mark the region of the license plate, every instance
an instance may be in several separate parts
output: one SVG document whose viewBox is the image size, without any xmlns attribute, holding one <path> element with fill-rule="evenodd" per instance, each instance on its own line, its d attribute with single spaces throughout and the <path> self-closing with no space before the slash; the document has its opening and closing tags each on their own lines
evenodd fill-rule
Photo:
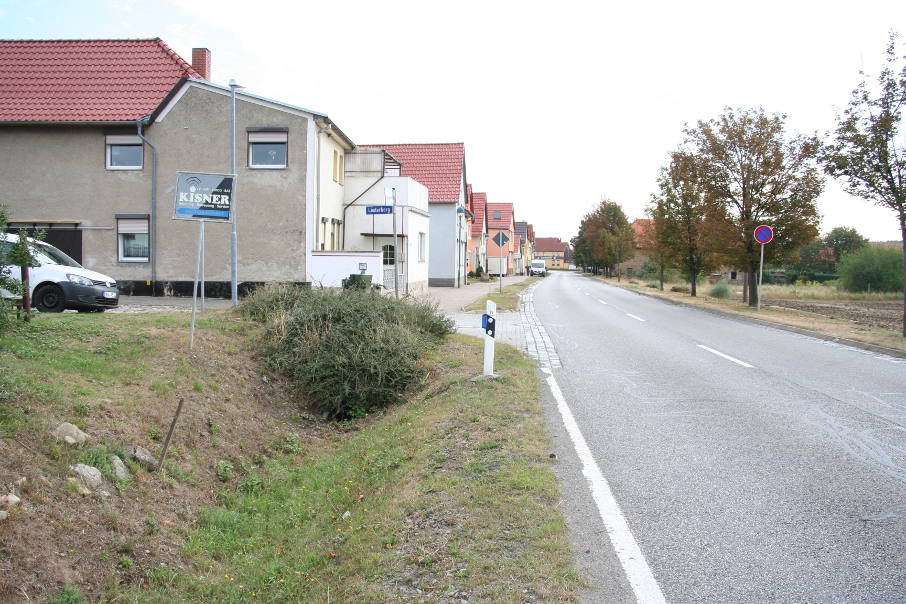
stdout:
<svg viewBox="0 0 906 604">
<path fill-rule="evenodd" d="M 102 296 L 109 299 L 113 299 L 117 297 L 117 293 L 116 292 L 108 291 L 104 291 Z"/>
</svg>

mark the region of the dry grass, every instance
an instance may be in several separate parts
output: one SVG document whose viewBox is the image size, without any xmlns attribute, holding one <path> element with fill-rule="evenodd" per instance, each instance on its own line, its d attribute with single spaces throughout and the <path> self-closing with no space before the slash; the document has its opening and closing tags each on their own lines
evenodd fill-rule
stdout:
<svg viewBox="0 0 906 604">
<path fill-rule="evenodd" d="M 519 300 L 519 294 L 534 283 L 538 281 L 539 277 L 531 277 L 518 283 L 510 285 L 503 285 L 502 292 L 494 291 L 470 304 L 463 309 L 466 311 L 483 311 L 486 307 L 487 299 L 496 303 L 498 311 L 515 310 L 518 308 Z"/>
</svg>

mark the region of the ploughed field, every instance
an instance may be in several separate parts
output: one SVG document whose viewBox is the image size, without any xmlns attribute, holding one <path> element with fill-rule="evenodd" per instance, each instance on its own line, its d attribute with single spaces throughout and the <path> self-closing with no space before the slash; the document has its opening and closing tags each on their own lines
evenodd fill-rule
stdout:
<svg viewBox="0 0 906 604">
<path fill-rule="evenodd" d="M 771 298 L 764 298 L 763 304 L 773 306 L 814 313 L 833 318 L 847 320 L 860 325 L 883 328 L 895 331 L 903 331 L 903 301 L 872 301 L 798 300 Z"/>
</svg>

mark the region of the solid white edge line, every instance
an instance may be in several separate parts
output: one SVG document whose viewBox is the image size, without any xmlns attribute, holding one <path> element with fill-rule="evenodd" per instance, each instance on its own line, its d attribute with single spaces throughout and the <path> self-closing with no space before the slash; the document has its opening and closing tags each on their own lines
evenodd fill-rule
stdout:
<svg viewBox="0 0 906 604">
<path fill-rule="evenodd" d="M 628 316 L 632 318 L 641 322 L 646 322 L 646 320 L 642 318 L 632 314 L 628 313 L 626 313 L 627 315 Z"/>
<path fill-rule="evenodd" d="M 747 368 L 754 368 L 754 366 L 735 358 L 709 347 L 701 344 L 698 344 L 697 346 L 711 353 L 721 357 L 732 362 Z"/>
<path fill-rule="evenodd" d="M 655 604 L 666 603 L 664 596 L 643 554 L 630 529 L 627 521 L 614 497 L 607 481 L 597 464 L 578 426 L 551 370 L 542 368 L 547 375 L 546 381 L 556 401 L 562 420 L 582 464 L 582 472 L 588 482 L 590 490 L 613 547 L 637 600 L 641 604 Z"/>
</svg>

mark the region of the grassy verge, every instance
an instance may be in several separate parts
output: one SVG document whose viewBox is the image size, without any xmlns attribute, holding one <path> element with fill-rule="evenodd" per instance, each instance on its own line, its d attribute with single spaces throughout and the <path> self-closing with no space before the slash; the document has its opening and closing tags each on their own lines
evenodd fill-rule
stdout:
<svg viewBox="0 0 906 604">
<path fill-rule="evenodd" d="M 436 369 L 436 381 L 413 401 L 370 420 L 345 441 L 327 449 L 302 447 L 272 459 L 236 488 L 220 491 L 218 505 L 201 511 L 197 528 L 188 535 L 189 568 L 184 571 L 151 572 L 149 588 L 123 595 L 126 600 L 235 602 L 258 598 L 264 601 L 346 601 L 371 602 L 404 601 L 423 595 L 431 599 L 456 596 L 481 601 L 523 601 L 528 595 L 546 601 L 572 601 L 581 582 L 572 566 L 563 518 L 555 510 L 559 490 L 547 456 L 547 439 L 540 418 L 537 381 L 532 363 L 509 347 L 501 347 L 500 380 L 474 383 L 467 379 L 480 372 L 479 341 L 453 335 L 429 361 Z"/>
<path fill-rule="evenodd" d="M 805 329 L 838 338 L 844 338 L 879 346 L 906 351 L 906 339 L 897 331 L 856 324 L 844 319 L 838 319 L 816 313 L 790 309 L 763 306 L 759 311 L 741 302 L 736 290 L 731 288 L 731 297 L 727 299 L 714 298 L 706 295 L 710 287 L 707 283 L 700 286 L 698 296 L 692 297 L 687 293 L 669 291 L 672 285 L 689 285 L 665 283 L 664 291 L 624 279 L 620 282 L 613 278 L 592 277 L 637 292 L 687 305 L 755 318 L 784 325 Z M 763 297 L 767 299 L 771 297 L 801 300 L 852 301 L 889 301 L 898 299 L 887 294 L 849 294 L 845 292 L 814 292 L 811 287 L 779 286 L 763 286 Z"/>
<path fill-rule="evenodd" d="M 464 310 L 469 311 L 480 311 L 486 309 L 486 301 L 490 300 L 496 303 L 498 310 L 517 310 L 519 302 L 519 294 L 538 280 L 538 277 L 532 277 L 515 284 L 503 286 L 502 291 L 494 291 L 465 307 Z"/>
</svg>

